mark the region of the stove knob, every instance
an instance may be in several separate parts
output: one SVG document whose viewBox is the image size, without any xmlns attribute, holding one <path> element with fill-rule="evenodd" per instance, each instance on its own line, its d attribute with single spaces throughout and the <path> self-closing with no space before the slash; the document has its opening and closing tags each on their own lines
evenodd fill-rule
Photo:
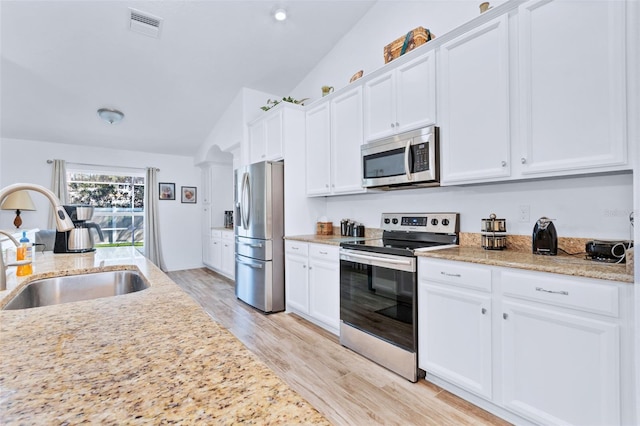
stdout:
<svg viewBox="0 0 640 426">
<path fill-rule="evenodd" d="M 390 223 L 390 219 L 389 218 L 385 218 L 384 221 L 385 224 L 389 224 Z"/>
<path fill-rule="evenodd" d="M 394 225 L 398 223 L 398 219 L 397 218 L 393 218 L 392 221 L 392 222 Z"/>
<path fill-rule="evenodd" d="M 447 218 L 443 219 L 442 220 L 441 224 L 444 226 L 448 226 L 450 222 L 449 219 L 445 219 Z"/>
<path fill-rule="evenodd" d="M 435 226 L 438 225 L 438 219 L 434 218 L 431 221 L 431 225 Z"/>
</svg>

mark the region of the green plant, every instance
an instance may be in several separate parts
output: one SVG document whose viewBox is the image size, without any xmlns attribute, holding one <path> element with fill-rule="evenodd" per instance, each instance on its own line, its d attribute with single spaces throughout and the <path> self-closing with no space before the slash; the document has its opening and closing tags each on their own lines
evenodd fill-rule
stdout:
<svg viewBox="0 0 640 426">
<path fill-rule="evenodd" d="M 267 111 L 272 108 L 279 104 L 279 103 L 283 101 L 285 102 L 289 102 L 295 104 L 304 105 L 304 102 L 310 98 L 306 98 L 299 100 L 297 100 L 289 96 L 287 97 L 283 97 L 281 101 L 280 100 L 274 100 L 268 99 L 267 101 L 267 105 L 261 107 L 262 110 Z"/>
</svg>

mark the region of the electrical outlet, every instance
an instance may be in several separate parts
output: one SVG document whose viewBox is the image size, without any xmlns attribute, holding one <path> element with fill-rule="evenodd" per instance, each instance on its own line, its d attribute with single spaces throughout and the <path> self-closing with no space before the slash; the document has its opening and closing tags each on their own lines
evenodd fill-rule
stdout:
<svg viewBox="0 0 640 426">
<path fill-rule="evenodd" d="M 520 205 L 519 208 L 519 222 L 525 223 L 529 223 L 530 219 L 530 206 L 528 205 Z"/>
</svg>

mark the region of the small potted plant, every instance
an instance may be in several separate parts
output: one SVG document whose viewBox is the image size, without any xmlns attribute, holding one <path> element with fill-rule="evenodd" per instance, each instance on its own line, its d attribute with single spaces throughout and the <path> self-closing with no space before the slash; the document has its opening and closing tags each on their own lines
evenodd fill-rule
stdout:
<svg viewBox="0 0 640 426">
<path fill-rule="evenodd" d="M 274 100 L 268 99 L 267 101 L 267 105 L 261 107 L 262 110 L 267 111 L 279 104 L 279 103 L 284 102 L 289 102 L 295 104 L 304 105 L 304 102 L 310 98 L 306 98 L 299 100 L 297 100 L 289 96 L 287 97 L 283 97 L 282 100 Z"/>
</svg>

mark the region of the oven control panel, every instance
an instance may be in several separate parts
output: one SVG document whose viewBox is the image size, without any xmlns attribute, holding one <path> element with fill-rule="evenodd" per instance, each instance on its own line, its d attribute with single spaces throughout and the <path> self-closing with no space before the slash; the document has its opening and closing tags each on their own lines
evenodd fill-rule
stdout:
<svg viewBox="0 0 640 426">
<path fill-rule="evenodd" d="M 459 213 L 382 213 L 381 228 L 387 231 L 403 231 L 420 232 L 443 233 L 451 234 L 459 232 Z"/>
</svg>

